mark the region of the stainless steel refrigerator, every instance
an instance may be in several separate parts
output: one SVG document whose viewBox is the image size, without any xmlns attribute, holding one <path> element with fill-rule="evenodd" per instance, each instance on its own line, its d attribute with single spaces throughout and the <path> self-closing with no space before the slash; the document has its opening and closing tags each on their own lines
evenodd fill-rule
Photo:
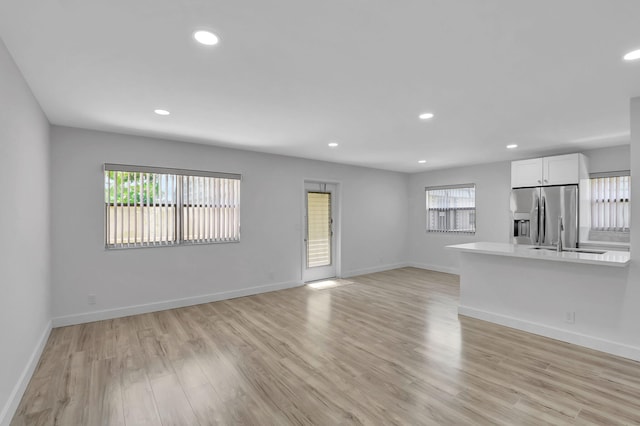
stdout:
<svg viewBox="0 0 640 426">
<path fill-rule="evenodd" d="M 558 218 L 562 217 L 563 222 L 562 239 L 562 245 L 567 248 L 578 248 L 578 185 L 567 185 L 565 186 L 554 186 L 513 189 L 511 193 L 511 212 L 512 242 L 516 244 L 524 244 L 548 246 L 556 246 L 558 239 Z"/>
</svg>

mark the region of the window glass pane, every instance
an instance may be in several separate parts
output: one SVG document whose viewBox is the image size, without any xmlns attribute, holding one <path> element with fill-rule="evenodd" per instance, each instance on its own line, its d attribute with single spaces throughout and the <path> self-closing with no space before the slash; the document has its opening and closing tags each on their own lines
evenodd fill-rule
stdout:
<svg viewBox="0 0 640 426">
<path fill-rule="evenodd" d="M 463 185 L 448 187 L 426 188 L 427 231 L 434 232 L 454 232 L 475 233 L 475 185 Z"/>
<path fill-rule="evenodd" d="M 195 242 L 224 242 L 239 241 L 239 211 L 240 207 L 239 186 L 239 180 L 231 179 L 196 176 L 185 176 L 183 180 L 183 203 L 182 208 L 184 241 Z"/>
<path fill-rule="evenodd" d="M 106 245 L 114 247 L 131 247 L 153 245 L 163 245 L 174 244 L 176 240 L 173 225 L 175 221 L 175 175 L 147 173 L 116 171 L 105 171 Z"/>
</svg>

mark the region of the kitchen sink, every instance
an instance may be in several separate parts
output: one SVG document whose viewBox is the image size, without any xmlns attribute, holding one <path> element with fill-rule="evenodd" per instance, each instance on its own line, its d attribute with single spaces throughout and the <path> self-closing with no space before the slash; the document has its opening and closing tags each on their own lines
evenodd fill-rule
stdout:
<svg viewBox="0 0 640 426">
<path fill-rule="evenodd" d="M 566 248 L 561 251 L 564 252 L 574 252 L 581 253 L 598 254 L 602 254 L 606 253 L 606 251 L 596 250 L 587 249 L 573 248 Z M 557 251 L 557 249 L 553 247 L 533 247 L 530 249 L 535 250 L 540 250 Z"/>
</svg>

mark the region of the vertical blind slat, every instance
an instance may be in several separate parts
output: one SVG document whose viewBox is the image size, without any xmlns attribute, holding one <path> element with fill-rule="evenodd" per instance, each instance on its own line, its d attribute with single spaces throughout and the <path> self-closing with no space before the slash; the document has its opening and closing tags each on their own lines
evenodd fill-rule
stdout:
<svg viewBox="0 0 640 426">
<path fill-rule="evenodd" d="M 149 245 L 150 237 L 150 217 L 149 194 L 149 190 L 150 174 L 146 172 L 145 177 L 145 184 L 143 189 L 144 195 L 144 201 L 145 209 L 144 207 L 145 214 L 144 218 L 146 227 L 146 239 L 144 240 L 147 246 Z"/>
<path fill-rule="evenodd" d="M 204 190 L 205 182 L 205 177 L 199 177 L 199 206 L 200 214 L 199 229 L 200 227 L 199 238 L 200 242 L 205 242 L 205 213 L 206 215 Z"/>
<path fill-rule="evenodd" d="M 124 246 L 124 207 L 123 203 L 124 193 L 123 178 L 121 175 L 120 182 L 120 195 L 121 193 L 120 200 L 120 213 L 121 225 L 119 235 L 120 244 Z"/>
<path fill-rule="evenodd" d="M 153 194 L 153 207 L 154 205 L 153 212 L 154 212 L 153 223 L 154 237 L 153 239 L 154 245 L 159 245 L 161 242 L 161 238 L 159 238 L 158 225 L 159 224 L 158 217 L 159 199 L 158 195 L 159 179 L 157 174 L 152 174 L 153 184 L 152 190 Z"/>
<path fill-rule="evenodd" d="M 107 193 L 105 197 L 105 220 L 107 244 L 108 243 L 113 241 L 112 237 L 111 214 L 112 187 L 111 173 L 106 172 L 106 179 Z"/>
<path fill-rule="evenodd" d="M 213 237 L 212 227 L 213 225 L 213 220 L 214 210 L 212 205 L 213 199 L 212 195 L 213 191 L 212 192 L 213 184 L 212 179 L 207 179 L 208 189 L 208 207 L 209 211 L 208 218 L 208 241 L 211 242 Z"/>
</svg>

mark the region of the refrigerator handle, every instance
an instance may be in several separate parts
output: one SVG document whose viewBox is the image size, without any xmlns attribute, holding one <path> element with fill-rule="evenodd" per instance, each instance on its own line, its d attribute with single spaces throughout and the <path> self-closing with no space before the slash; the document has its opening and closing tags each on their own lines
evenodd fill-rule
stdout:
<svg viewBox="0 0 640 426">
<path fill-rule="evenodd" d="M 541 206 L 540 210 L 539 241 L 541 245 L 544 245 L 545 241 L 546 227 L 546 199 L 544 195 L 541 197 L 540 206 Z"/>
<path fill-rule="evenodd" d="M 539 199 L 536 197 L 534 197 L 534 202 L 532 211 L 530 217 L 530 237 L 533 244 L 539 244 L 539 234 L 540 230 L 539 225 Z"/>
</svg>

